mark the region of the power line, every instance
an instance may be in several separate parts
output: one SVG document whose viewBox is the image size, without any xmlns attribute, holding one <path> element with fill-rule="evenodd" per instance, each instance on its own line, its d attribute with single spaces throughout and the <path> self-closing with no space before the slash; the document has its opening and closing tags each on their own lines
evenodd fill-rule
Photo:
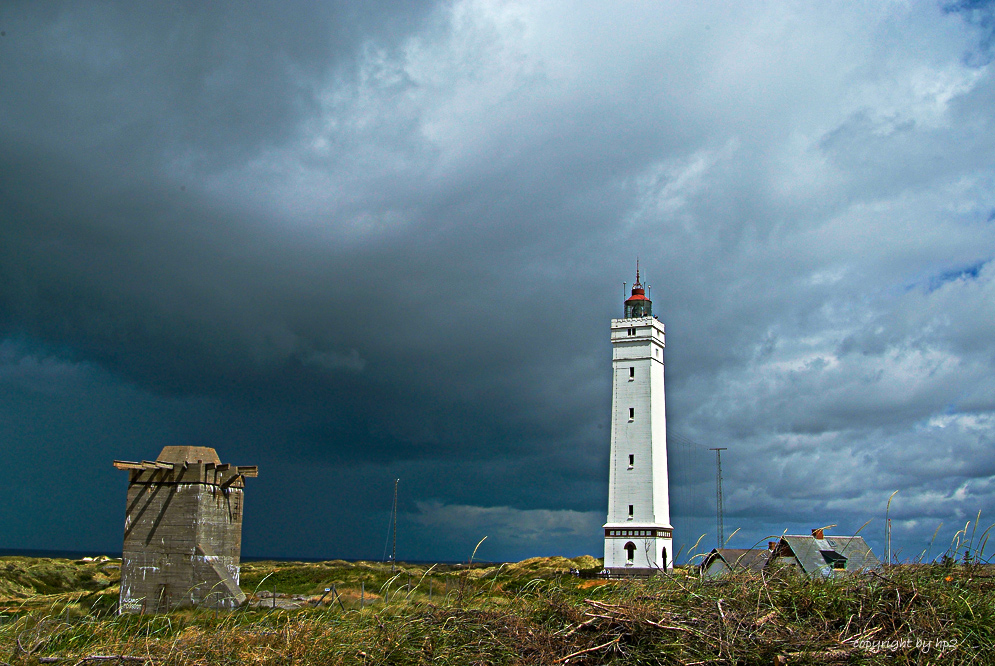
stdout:
<svg viewBox="0 0 995 666">
<path fill-rule="evenodd" d="M 684 540 L 684 546 L 680 548 L 685 558 L 692 558 L 695 553 L 691 550 L 700 534 L 695 517 L 696 507 L 700 506 L 695 489 L 697 472 L 704 469 L 707 448 L 695 441 L 672 430 L 667 431 L 668 453 L 671 475 L 672 520 L 674 521 L 675 533 L 681 535 L 675 539 L 675 553 L 678 548 L 677 541 Z"/>
<path fill-rule="evenodd" d="M 395 479 L 393 501 L 387 527 L 387 535 L 385 539 L 385 543 L 382 560 L 380 560 L 385 562 L 387 558 L 387 551 L 390 544 L 392 530 L 393 532 L 393 547 L 391 553 L 392 572 L 394 571 L 396 559 L 396 542 L 397 520 L 397 487 L 400 479 Z"/>
</svg>

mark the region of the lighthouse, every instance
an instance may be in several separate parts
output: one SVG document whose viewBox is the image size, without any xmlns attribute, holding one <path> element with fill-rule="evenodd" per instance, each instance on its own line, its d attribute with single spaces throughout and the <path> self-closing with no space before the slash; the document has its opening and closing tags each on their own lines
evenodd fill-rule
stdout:
<svg viewBox="0 0 995 666">
<path fill-rule="evenodd" d="M 624 305 L 624 318 L 611 320 L 612 364 L 612 409 L 608 517 L 604 526 L 605 544 L 604 568 L 612 575 L 646 575 L 673 567 L 672 527 L 670 520 L 664 377 L 665 326 L 652 314 L 652 304 L 641 283 L 637 264 L 636 280 Z"/>
</svg>

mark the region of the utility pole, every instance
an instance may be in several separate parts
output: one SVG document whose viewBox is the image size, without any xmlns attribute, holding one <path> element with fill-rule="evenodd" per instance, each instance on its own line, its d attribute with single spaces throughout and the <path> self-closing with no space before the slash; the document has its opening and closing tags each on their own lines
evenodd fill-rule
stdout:
<svg viewBox="0 0 995 666">
<path fill-rule="evenodd" d="M 717 522 L 717 536 L 718 548 L 722 548 L 724 545 L 723 514 L 724 512 L 722 486 L 721 457 L 721 450 L 727 450 L 728 447 L 716 447 L 708 449 L 716 452 L 716 500 Z"/>
</svg>

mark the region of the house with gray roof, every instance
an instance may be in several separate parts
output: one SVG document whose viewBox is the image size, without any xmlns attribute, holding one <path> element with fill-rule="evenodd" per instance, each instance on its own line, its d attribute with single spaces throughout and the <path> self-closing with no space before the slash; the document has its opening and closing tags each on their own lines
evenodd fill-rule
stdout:
<svg viewBox="0 0 995 666">
<path fill-rule="evenodd" d="M 730 572 L 740 572 L 749 571 L 755 573 L 759 573 L 767 563 L 771 551 L 767 549 L 741 549 L 719 548 L 711 551 L 704 560 L 701 566 L 702 577 L 715 578 Z"/>
<path fill-rule="evenodd" d="M 816 529 L 809 535 L 786 535 L 781 537 L 772 550 L 766 568 L 791 568 L 802 574 L 810 577 L 819 576 L 825 577 L 877 568 L 882 565 L 861 536 L 839 536 L 825 535 L 822 529 Z"/>
</svg>

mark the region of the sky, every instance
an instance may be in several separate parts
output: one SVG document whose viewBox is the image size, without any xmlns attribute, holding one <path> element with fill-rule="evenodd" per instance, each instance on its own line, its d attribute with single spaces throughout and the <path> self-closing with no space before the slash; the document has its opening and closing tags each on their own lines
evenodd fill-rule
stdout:
<svg viewBox="0 0 995 666">
<path fill-rule="evenodd" d="M 733 548 L 830 524 L 835 533 L 860 533 L 882 553 L 887 500 L 897 558 L 937 557 L 969 522 L 981 537 L 995 513 L 995 4 L 975 1 L 803 2 L 280 2 L 245 3 L 1 3 L 0 11 L 0 548 L 120 551 L 127 477 L 111 461 L 153 459 L 165 444 L 212 445 L 226 463 L 260 466 L 246 488 L 243 555 L 382 559 L 395 478 L 399 480 L 398 558 L 465 561 L 484 536 L 477 558 L 509 561 L 537 555 L 601 555 L 607 502 L 611 377 L 610 318 L 622 316 L 623 282 L 633 282 L 636 259 L 667 334 L 667 405 L 673 521 L 680 560 L 715 546 L 715 447 L 723 447 L 724 532 Z"/>
</svg>

